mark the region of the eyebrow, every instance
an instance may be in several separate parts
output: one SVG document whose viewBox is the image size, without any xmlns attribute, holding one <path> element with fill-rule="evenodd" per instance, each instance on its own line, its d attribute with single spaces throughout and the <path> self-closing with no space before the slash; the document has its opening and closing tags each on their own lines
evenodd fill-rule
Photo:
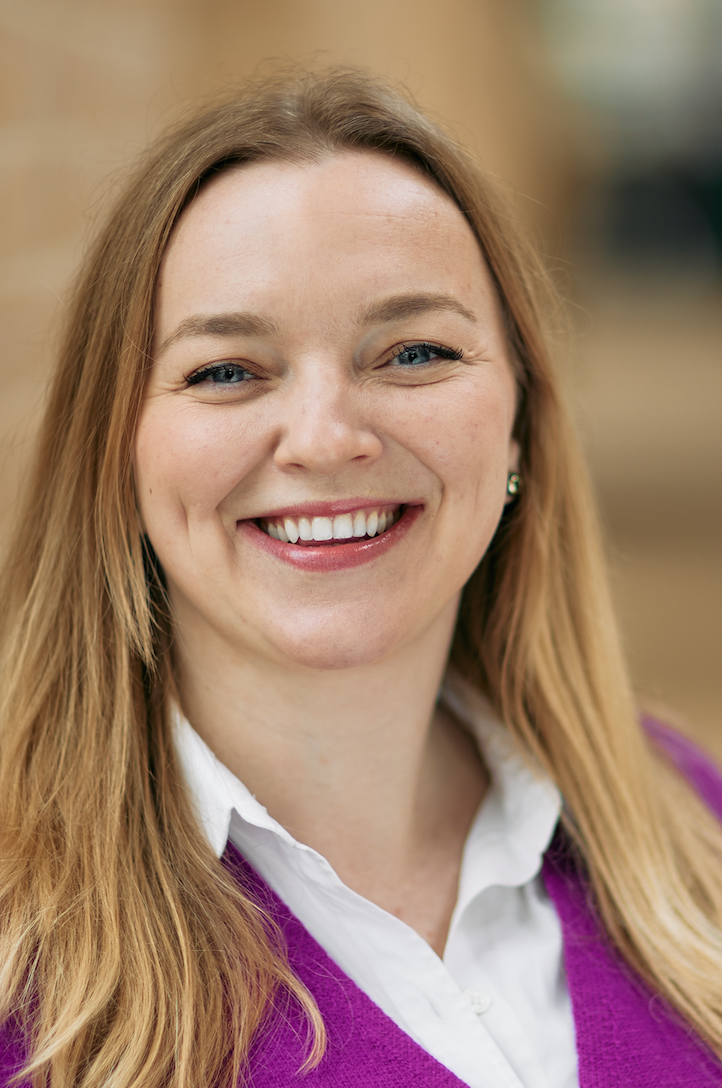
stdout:
<svg viewBox="0 0 722 1088">
<path fill-rule="evenodd" d="M 458 314 L 475 323 L 477 317 L 452 295 L 429 293 L 415 293 L 390 297 L 377 303 L 372 304 L 362 312 L 360 323 L 364 325 L 386 323 L 435 311 L 449 312 Z"/>
<path fill-rule="evenodd" d="M 158 357 L 171 346 L 182 339 L 205 336 L 227 337 L 240 336 L 272 337 L 280 333 L 277 324 L 270 319 L 250 312 L 234 312 L 210 315 L 192 315 L 182 320 L 176 328 L 161 344 L 157 352 Z M 394 296 L 372 304 L 362 311 L 359 322 L 363 326 L 386 323 L 435 311 L 456 313 L 471 321 L 476 322 L 476 316 L 453 296 L 433 293 L 417 293 Z"/>
<path fill-rule="evenodd" d="M 247 336 L 268 337 L 278 335 L 278 326 L 271 320 L 248 311 L 208 315 L 193 315 L 182 320 L 176 328 L 162 343 L 157 352 L 159 356 L 173 344 L 184 338 L 207 336 Z"/>
</svg>

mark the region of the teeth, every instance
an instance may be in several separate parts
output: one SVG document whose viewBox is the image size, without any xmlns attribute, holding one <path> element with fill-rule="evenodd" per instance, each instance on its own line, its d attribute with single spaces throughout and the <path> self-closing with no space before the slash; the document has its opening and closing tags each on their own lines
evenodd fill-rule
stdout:
<svg viewBox="0 0 722 1088">
<path fill-rule="evenodd" d="M 289 542 L 295 544 L 299 538 L 299 529 L 295 522 L 290 518 L 286 518 L 284 521 L 284 528 Z"/>
<path fill-rule="evenodd" d="M 333 524 L 333 539 L 348 539 L 353 537 L 353 522 L 350 514 L 345 514 L 334 517 Z"/>
<path fill-rule="evenodd" d="M 366 518 L 363 511 L 359 511 L 355 513 L 353 521 L 353 537 L 361 537 L 366 535 Z"/>
<path fill-rule="evenodd" d="M 333 526 L 332 519 L 328 517 L 314 517 L 312 521 L 312 526 L 313 540 L 321 542 L 333 539 Z"/>
<path fill-rule="evenodd" d="M 271 537 L 282 542 L 294 544 L 300 541 L 306 543 L 317 542 L 342 541 L 366 536 L 373 537 L 386 531 L 394 525 L 400 515 L 400 510 L 397 506 L 368 510 L 360 510 L 331 517 L 319 516 L 302 516 L 298 518 L 287 517 L 273 520 L 263 520 L 259 523 Z"/>
</svg>

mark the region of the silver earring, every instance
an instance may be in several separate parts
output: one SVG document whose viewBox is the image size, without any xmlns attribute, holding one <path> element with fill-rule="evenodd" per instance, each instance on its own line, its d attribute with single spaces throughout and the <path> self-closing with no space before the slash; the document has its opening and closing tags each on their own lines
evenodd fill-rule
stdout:
<svg viewBox="0 0 722 1088">
<path fill-rule="evenodd" d="M 506 491 L 508 495 L 513 497 L 517 495 L 521 487 L 521 477 L 515 473 L 509 473 L 507 480 Z"/>
</svg>

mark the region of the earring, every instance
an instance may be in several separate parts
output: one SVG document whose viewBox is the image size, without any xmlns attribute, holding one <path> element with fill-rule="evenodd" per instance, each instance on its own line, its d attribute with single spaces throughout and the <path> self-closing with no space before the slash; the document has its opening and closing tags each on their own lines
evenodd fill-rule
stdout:
<svg viewBox="0 0 722 1088">
<path fill-rule="evenodd" d="M 506 491 L 508 495 L 513 497 L 517 495 L 521 487 L 521 477 L 515 473 L 509 473 L 507 480 Z"/>
</svg>

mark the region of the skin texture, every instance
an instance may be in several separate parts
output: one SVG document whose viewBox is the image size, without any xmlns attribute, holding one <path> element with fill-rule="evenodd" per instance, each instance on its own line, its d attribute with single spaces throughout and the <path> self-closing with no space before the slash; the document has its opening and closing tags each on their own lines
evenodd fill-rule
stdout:
<svg viewBox="0 0 722 1088">
<path fill-rule="evenodd" d="M 157 294 L 154 360 L 136 438 L 135 473 L 142 519 L 167 577 L 178 630 L 177 656 L 182 709 L 216 754 L 292 833 L 324 854 L 349 886 L 410 923 L 441 953 L 454 903 L 464 838 L 485 790 L 486 775 L 472 742 L 458 725 L 434 709 L 462 589 L 487 547 L 503 510 L 507 473 L 517 468 L 518 449 L 513 437 L 515 385 L 499 307 L 482 255 L 466 221 L 451 200 L 409 167 L 378 153 L 332 155 L 315 164 L 262 163 L 226 171 L 203 189 L 177 224 L 164 259 Z M 332 571 L 302 570 L 260 546 L 254 520 L 279 509 L 345 501 L 413 506 L 415 516 L 393 544 L 365 563 Z M 417 365 L 403 349 L 426 342 L 462 354 Z M 214 364 L 223 380 L 189 383 L 187 378 Z"/>
</svg>

